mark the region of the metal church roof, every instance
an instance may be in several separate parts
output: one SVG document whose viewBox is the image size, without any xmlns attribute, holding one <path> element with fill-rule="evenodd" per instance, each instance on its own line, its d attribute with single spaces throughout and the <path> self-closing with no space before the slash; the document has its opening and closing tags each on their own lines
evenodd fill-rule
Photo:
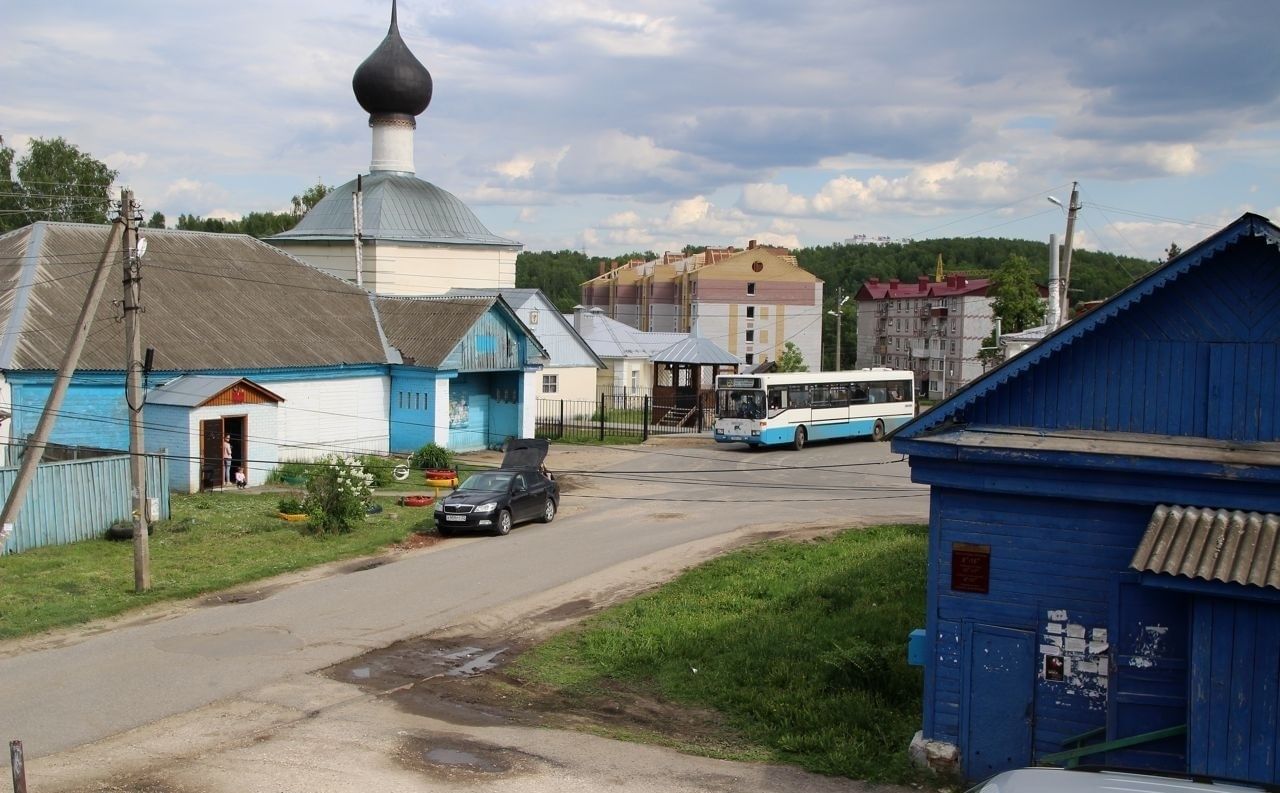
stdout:
<svg viewBox="0 0 1280 793">
<path fill-rule="evenodd" d="M 1129 567 L 1142 572 L 1162 573 L 1197 579 L 1280 589 L 1280 515 L 1252 512 L 1160 505 L 1154 511 Z"/>
<path fill-rule="evenodd" d="M 156 370 L 205 371 L 388 363 L 367 291 L 327 274 L 257 239 L 244 235 L 144 229 L 149 246 L 142 265 L 142 335 L 144 345 L 156 347 Z M 57 370 L 67 346 L 110 230 L 109 225 L 39 222 L 0 236 L 0 259 L 12 265 L 0 269 L 0 370 Z M 118 321 L 119 278 L 114 275 L 95 316 L 95 320 L 78 365 L 79 370 L 122 370 L 125 346 L 123 324 Z"/>
<path fill-rule="evenodd" d="M 362 238 L 367 240 L 454 245 L 477 245 L 518 248 L 523 246 L 519 242 L 492 234 L 463 202 L 451 193 L 412 175 L 401 172 L 379 171 L 362 178 L 363 203 Z M 332 191 L 305 215 L 295 228 L 267 239 L 272 242 L 313 241 L 352 241 L 354 229 L 351 195 L 356 191 L 356 179 Z"/>
</svg>

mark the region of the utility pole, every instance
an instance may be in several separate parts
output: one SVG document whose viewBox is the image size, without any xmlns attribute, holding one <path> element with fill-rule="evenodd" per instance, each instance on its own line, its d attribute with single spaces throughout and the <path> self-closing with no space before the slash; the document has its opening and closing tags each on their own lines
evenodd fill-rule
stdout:
<svg viewBox="0 0 1280 793">
<path fill-rule="evenodd" d="M 842 316 L 843 312 L 842 308 L 843 304 L 842 294 L 843 290 L 842 286 L 837 288 L 836 321 L 837 321 L 836 338 L 835 371 L 842 371 Z"/>
<path fill-rule="evenodd" d="M 123 250 L 124 278 L 124 316 L 126 335 L 126 404 L 129 414 L 131 501 L 134 519 L 133 536 L 135 592 L 147 592 L 151 586 L 150 576 L 146 482 L 146 461 L 143 441 L 142 412 L 145 395 L 142 385 L 142 370 L 144 366 L 140 330 L 140 304 L 141 258 L 138 249 L 137 219 L 132 190 L 122 190 L 121 213 L 125 221 Z"/>
<path fill-rule="evenodd" d="M 71 339 L 55 377 L 43 411 L 32 436 L 27 445 L 13 485 L 0 513 L 0 552 L 13 531 L 16 519 L 43 455 L 66 392 L 92 324 L 106 286 L 111 263 L 119 246 L 124 223 L 121 217 L 117 217 L 110 228 L 104 249 Z"/>
<path fill-rule="evenodd" d="M 1069 312 L 1069 287 L 1074 225 L 1077 213 L 1081 207 L 1078 200 L 1078 182 L 1073 182 L 1068 208 L 1068 214 L 1064 242 L 1064 249 L 1061 266 L 1061 307 L 1059 315 L 1059 324 L 1065 324 L 1070 321 Z"/>
</svg>

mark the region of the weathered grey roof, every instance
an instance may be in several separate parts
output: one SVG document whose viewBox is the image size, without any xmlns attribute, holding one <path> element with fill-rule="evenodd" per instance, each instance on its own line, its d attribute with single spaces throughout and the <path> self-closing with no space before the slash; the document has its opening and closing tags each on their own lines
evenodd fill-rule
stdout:
<svg viewBox="0 0 1280 793">
<path fill-rule="evenodd" d="M 452 194 L 411 174 L 379 171 L 363 178 L 363 214 L 362 237 L 367 240 L 459 245 L 480 245 L 521 248 L 521 243 L 492 234 L 463 202 Z M 268 239 L 272 242 L 353 240 L 352 196 L 356 188 L 356 181 L 352 180 L 331 192 L 306 214 L 295 228 Z"/>
<path fill-rule="evenodd" d="M 271 397 L 278 401 L 284 401 L 279 396 L 258 384 L 246 378 L 235 376 L 201 375 L 183 375 L 150 391 L 146 397 L 147 404 L 158 404 L 188 407 L 195 407 L 203 404 L 216 395 L 240 383 L 246 383 L 253 389 Z"/>
<path fill-rule="evenodd" d="M 698 336 L 690 336 L 654 354 L 652 358 L 655 362 L 712 365 L 736 365 L 741 363 L 740 359 L 709 340 Z"/>
<path fill-rule="evenodd" d="M 602 358 L 643 358 L 654 360 L 654 355 L 688 338 L 688 334 L 668 332 L 651 332 L 641 331 L 607 316 L 597 307 L 581 311 L 576 311 L 574 315 L 566 318 L 597 355 Z"/>
<path fill-rule="evenodd" d="M 1144 572 L 1162 573 L 1190 578 L 1280 589 L 1280 515 L 1251 512 L 1160 505 L 1154 511 L 1129 567 Z"/>
<path fill-rule="evenodd" d="M 143 344 L 157 349 L 155 369 L 192 371 L 388 363 L 372 305 L 365 290 L 320 271 L 263 242 L 244 235 L 145 229 L 148 247 L 142 266 L 141 325 Z M 59 366 L 111 227 L 104 225 L 40 222 L 0 237 L 0 261 L 12 264 L 0 270 L 0 369 L 54 370 Z M 119 274 L 113 273 L 77 368 L 84 370 L 118 370 L 123 368 L 124 332 L 114 301 L 121 299 Z"/>
<path fill-rule="evenodd" d="M 547 351 L 549 357 L 548 366 L 554 367 L 591 365 L 600 368 L 608 368 L 588 343 L 577 332 L 570 321 L 557 311 L 548 297 L 539 289 L 533 288 L 489 289 L 467 288 L 451 288 L 447 294 L 451 296 L 500 296 L 507 302 Z M 537 310 L 540 321 L 536 326 L 526 321 L 531 310 Z"/>
<path fill-rule="evenodd" d="M 494 298 L 479 297 L 448 299 L 400 297 L 377 297 L 376 303 L 388 341 L 399 350 L 406 364 L 428 367 L 440 367 L 450 353 L 471 327 L 495 302 Z"/>
</svg>

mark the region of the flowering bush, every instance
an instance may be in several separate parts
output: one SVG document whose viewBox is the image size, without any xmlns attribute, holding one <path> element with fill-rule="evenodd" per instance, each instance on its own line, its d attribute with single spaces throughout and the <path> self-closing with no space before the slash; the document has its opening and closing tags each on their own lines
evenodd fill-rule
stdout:
<svg viewBox="0 0 1280 793">
<path fill-rule="evenodd" d="M 302 505 L 309 517 L 307 530 L 313 533 L 346 533 L 365 518 L 367 508 L 371 502 L 373 476 L 364 470 L 359 460 L 334 455 L 324 459 L 314 470 L 306 485 L 307 495 Z"/>
</svg>

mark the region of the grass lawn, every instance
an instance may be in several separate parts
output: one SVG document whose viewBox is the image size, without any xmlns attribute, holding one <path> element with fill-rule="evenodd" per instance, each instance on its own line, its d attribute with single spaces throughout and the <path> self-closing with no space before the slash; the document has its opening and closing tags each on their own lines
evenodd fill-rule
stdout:
<svg viewBox="0 0 1280 793">
<path fill-rule="evenodd" d="M 908 742 L 920 723 L 922 676 L 905 658 L 908 632 L 924 623 L 926 527 L 883 526 L 812 542 L 777 541 L 737 552 L 700 566 L 659 590 L 605 612 L 517 658 L 506 671 L 526 686 L 552 691 L 562 700 L 610 702 L 624 692 L 718 712 L 737 737 L 681 746 L 683 750 L 723 757 L 790 762 L 819 773 L 898 783 L 919 779 L 907 757 Z M 645 739 L 670 742 L 655 734 Z"/>
<path fill-rule="evenodd" d="M 132 542 L 94 540 L 0 556 L 0 638 L 15 637 L 110 616 L 147 604 L 192 596 L 344 558 L 369 555 L 416 532 L 433 532 L 431 509 L 398 507 L 393 496 L 375 497 L 384 510 L 367 518 L 356 530 L 343 535 L 309 536 L 276 515 L 276 506 L 283 494 L 208 493 L 172 496 L 170 519 L 157 524 L 150 540 L 152 590 L 142 595 L 133 592 Z"/>
</svg>

